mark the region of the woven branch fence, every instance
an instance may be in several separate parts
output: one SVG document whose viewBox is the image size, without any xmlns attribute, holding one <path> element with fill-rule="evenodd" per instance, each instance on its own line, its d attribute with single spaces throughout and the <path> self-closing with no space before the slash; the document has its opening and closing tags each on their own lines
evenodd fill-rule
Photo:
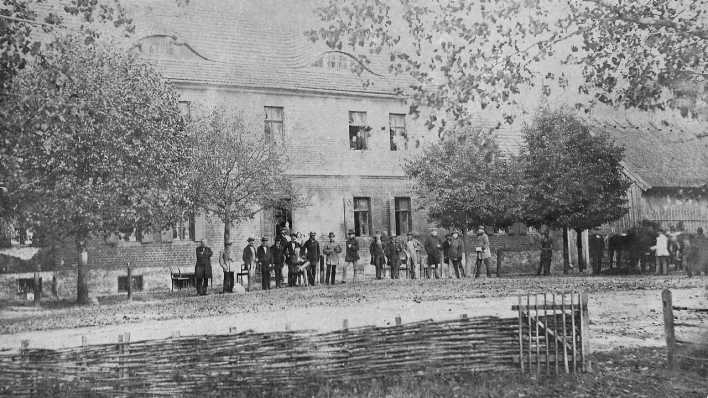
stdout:
<svg viewBox="0 0 708 398">
<path fill-rule="evenodd" d="M 311 331 L 291 331 L 260 333 L 248 331 L 223 335 L 176 337 L 168 339 L 130 342 L 128 336 L 120 335 L 117 344 L 87 345 L 76 348 L 56 350 L 31 349 L 25 345 L 18 354 L 0 355 L 0 395 L 25 396 L 180 396 L 206 392 L 215 393 L 246 389 L 259 392 L 276 390 L 280 392 L 320 385 L 326 380 L 351 382 L 391 375 L 449 374 L 485 371 L 518 371 L 525 359 L 523 352 L 529 343 L 522 343 L 521 338 L 529 333 L 528 322 L 533 316 L 527 308 L 512 308 L 520 314 L 516 317 L 502 318 L 489 316 L 440 321 L 426 321 L 403 324 L 396 318 L 396 326 L 348 328 L 346 320 L 342 330 L 322 333 Z M 564 323 L 570 328 L 572 322 L 556 310 L 553 334 Z"/>
</svg>

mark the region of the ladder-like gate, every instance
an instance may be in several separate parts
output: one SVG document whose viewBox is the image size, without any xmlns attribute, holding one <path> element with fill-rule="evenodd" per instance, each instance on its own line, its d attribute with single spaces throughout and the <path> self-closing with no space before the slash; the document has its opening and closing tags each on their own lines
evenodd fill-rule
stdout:
<svg viewBox="0 0 708 398">
<path fill-rule="evenodd" d="M 518 345 L 519 351 L 518 360 L 522 373 L 534 373 L 539 374 L 545 370 L 545 374 L 575 373 L 579 371 L 586 371 L 590 368 L 588 333 L 589 322 L 588 318 L 587 297 L 584 293 L 573 292 L 558 294 L 554 293 L 532 294 L 518 296 L 518 305 L 513 305 L 512 310 L 518 311 Z"/>
</svg>

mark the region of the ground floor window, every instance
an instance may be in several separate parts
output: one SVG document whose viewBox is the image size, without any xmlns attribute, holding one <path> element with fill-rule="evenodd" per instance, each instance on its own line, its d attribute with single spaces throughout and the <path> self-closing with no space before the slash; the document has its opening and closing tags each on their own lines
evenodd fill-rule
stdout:
<svg viewBox="0 0 708 398">
<path fill-rule="evenodd" d="M 132 281 L 132 291 L 143 291 L 143 275 L 134 275 L 131 277 Z M 118 276 L 118 292 L 128 292 L 128 276 Z"/>
<path fill-rule="evenodd" d="M 356 236 L 367 236 L 371 235 L 371 203 L 370 198 L 364 197 L 354 197 L 354 223 Z"/>
<path fill-rule="evenodd" d="M 412 229 L 411 199 L 407 197 L 396 197 L 395 200 L 395 223 L 396 235 L 400 236 L 405 235 L 413 230 Z"/>
<path fill-rule="evenodd" d="M 18 278 L 17 281 L 17 290 L 19 294 L 24 294 L 34 292 L 35 288 L 35 282 L 34 278 Z M 39 284 L 38 289 L 41 293 L 42 289 L 42 280 L 43 279 L 39 278 Z"/>
</svg>

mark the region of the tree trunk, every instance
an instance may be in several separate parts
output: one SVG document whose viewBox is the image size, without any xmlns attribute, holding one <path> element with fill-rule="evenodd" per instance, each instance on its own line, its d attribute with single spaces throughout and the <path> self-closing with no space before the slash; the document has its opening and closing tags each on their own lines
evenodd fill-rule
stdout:
<svg viewBox="0 0 708 398">
<path fill-rule="evenodd" d="M 569 250 L 568 229 L 567 227 L 563 227 L 563 273 L 566 274 L 568 273 L 570 267 Z"/>
<path fill-rule="evenodd" d="M 227 242 L 230 242 L 231 238 L 231 222 L 228 218 L 224 220 L 223 219 L 224 223 L 223 246 L 225 250 Z"/>
<path fill-rule="evenodd" d="M 82 305 L 89 304 L 88 275 L 88 254 L 86 248 L 86 240 L 80 238 L 77 242 L 77 249 L 79 254 L 79 258 L 77 272 L 77 303 Z"/>
<path fill-rule="evenodd" d="M 582 239 L 582 230 L 580 229 L 575 229 L 576 235 L 576 244 L 578 256 L 578 268 L 581 273 L 585 270 L 586 263 L 585 265 L 585 260 L 583 252 Z"/>
<path fill-rule="evenodd" d="M 37 270 L 34 274 L 34 305 L 38 307 L 39 305 L 40 307 L 41 294 L 40 279 L 41 265 L 39 265 Z"/>
</svg>

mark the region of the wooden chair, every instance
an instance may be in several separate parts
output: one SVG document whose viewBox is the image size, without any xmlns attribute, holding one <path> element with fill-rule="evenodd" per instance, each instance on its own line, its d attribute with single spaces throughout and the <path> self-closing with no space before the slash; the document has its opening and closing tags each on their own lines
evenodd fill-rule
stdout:
<svg viewBox="0 0 708 398">
<path fill-rule="evenodd" d="M 248 283 L 248 278 L 250 277 L 249 273 L 249 269 L 247 265 L 246 264 L 242 264 L 241 266 L 241 270 L 236 274 L 236 282 L 245 287 L 244 283 L 244 275 L 246 278 L 246 283 Z"/>
<path fill-rule="evenodd" d="M 171 278 L 171 292 L 173 292 L 176 286 L 180 290 L 185 287 L 187 288 L 196 286 L 195 275 L 193 272 L 182 272 L 180 268 L 176 267 L 176 273 L 171 266 L 170 268 L 169 266 Z"/>
</svg>

